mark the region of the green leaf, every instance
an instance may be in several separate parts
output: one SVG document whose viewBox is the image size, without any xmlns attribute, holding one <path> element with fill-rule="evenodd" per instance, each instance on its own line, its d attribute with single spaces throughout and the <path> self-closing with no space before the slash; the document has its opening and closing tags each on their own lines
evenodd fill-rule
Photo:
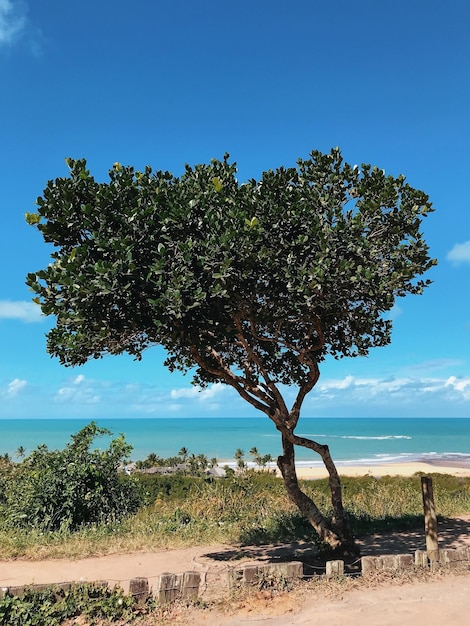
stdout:
<svg viewBox="0 0 470 626">
<path fill-rule="evenodd" d="M 25 214 L 25 218 L 26 222 L 30 225 L 34 225 L 39 224 L 41 220 L 41 216 L 39 214 L 35 213 L 26 212 Z"/>
<path fill-rule="evenodd" d="M 222 182 L 219 177 L 214 177 L 212 180 L 214 187 L 217 192 L 219 192 L 222 190 L 223 186 Z"/>
<path fill-rule="evenodd" d="M 27 221 L 34 225 L 41 219 L 41 234 L 53 248 L 51 266 L 27 279 L 30 286 L 41 298 L 43 311 L 57 317 L 57 324 L 48 334 L 47 350 L 65 365 L 80 365 L 93 358 L 126 352 L 139 359 L 147 347 L 160 342 L 183 372 L 198 368 L 196 378 L 201 384 L 221 380 L 208 354 L 216 355 L 219 366 L 238 373 L 249 370 L 244 346 L 249 345 L 261 364 L 253 368 L 254 390 L 263 367 L 275 383 L 302 385 L 308 376 L 306 345 L 311 338 L 313 318 L 322 338 L 315 350 L 315 358 L 355 356 L 390 341 L 390 330 L 381 318 L 381 310 L 398 296 L 415 293 L 422 287 L 417 281 L 432 265 L 420 226 L 431 206 L 425 193 L 405 185 L 404 178 L 384 176 L 381 169 L 365 165 L 359 170 L 343 162 L 339 149 L 326 154 L 316 151 L 293 167 L 265 171 L 259 180 L 250 180 L 240 186 L 236 180 L 236 166 L 225 160 L 187 167 L 180 178 L 169 172 L 146 170 L 143 177 L 116 163 L 107 182 L 97 183 L 88 173 L 85 160 L 67 162 L 72 169 L 69 177 L 49 182 L 43 193 L 40 217 L 33 213 Z M 369 312 L 365 319 L 354 318 L 360 305 Z M 245 341 L 235 339 L 241 325 Z"/>
</svg>

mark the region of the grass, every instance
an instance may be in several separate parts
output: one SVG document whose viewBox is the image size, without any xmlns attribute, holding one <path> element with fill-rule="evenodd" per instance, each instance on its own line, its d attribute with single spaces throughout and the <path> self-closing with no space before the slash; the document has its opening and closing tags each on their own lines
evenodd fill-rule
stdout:
<svg viewBox="0 0 470 626">
<path fill-rule="evenodd" d="M 33 559 L 56 558 L 71 558 L 218 543 L 239 544 L 256 544 L 297 540 L 317 541 L 314 533 L 288 499 L 281 479 L 266 473 L 249 473 L 208 483 L 201 479 L 191 479 L 188 484 L 175 477 L 175 490 L 171 486 L 171 480 L 156 477 L 153 482 L 147 477 L 144 485 L 150 504 L 123 521 L 84 527 L 75 532 L 64 529 L 53 532 L 41 532 L 34 530 L 0 530 L 0 559 L 21 558 Z M 344 503 L 357 535 L 393 530 L 398 531 L 422 526 L 422 505 L 419 474 L 411 478 L 391 477 L 375 478 L 371 476 L 343 479 Z M 433 478 L 436 507 L 439 516 L 450 517 L 470 512 L 470 479 L 434 474 Z M 303 487 L 325 513 L 329 513 L 329 488 L 326 480 L 303 481 Z M 160 488 L 164 479 L 165 489 Z"/>
</svg>

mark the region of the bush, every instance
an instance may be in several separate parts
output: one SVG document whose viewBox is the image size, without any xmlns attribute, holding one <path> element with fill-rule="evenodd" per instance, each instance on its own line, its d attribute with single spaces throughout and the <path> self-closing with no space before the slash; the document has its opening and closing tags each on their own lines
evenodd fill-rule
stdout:
<svg viewBox="0 0 470 626">
<path fill-rule="evenodd" d="M 50 451 L 45 445 L 40 446 L 19 465 L 4 488 L 3 498 L 4 524 L 8 527 L 32 527 L 43 530 L 56 530 L 64 527 L 74 530 L 83 525 L 118 519 L 137 510 L 139 505 L 138 491 L 135 482 L 132 478 L 119 475 L 119 466 L 127 460 L 132 449 L 122 435 L 112 440 L 108 448 L 103 451 L 91 448 L 96 436 L 111 435 L 109 430 L 100 428 L 93 422 L 74 435 L 63 450 Z"/>
<path fill-rule="evenodd" d="M 141 499 L 144 504 L 154 504 L 157 499 L 167 499 L 184 500 L 190 493 L 196 485 L 203 485 L 205 481 L 201 478 L 176 474 L 163 475 L 155 474 L 143 474 L 136 472 L 134 478 L 138 486 Z"/>
<path fill-rule="evenodd" d="M 7 595 L 0 597 L 0 626 L 31 626 L 36 625 L 59 626 L 66 620 L 79 616 L 87 619 L 86 624 L 96 624 L 98 620 L 107 620 L 112 622 L 124 619 L 126 624 L 139 614 L 146 613 L 152 606 L 150 601 L 147 606 L 138 605 L 132 596 L 124 594 L 121 589 L 117 588 L 111 590 L 98 584 L 86 584 L 72 587 L 68 592 L 58 588 L 52 587 L 41 590 L 29 589 L 20 597 Z"/>
</svg>

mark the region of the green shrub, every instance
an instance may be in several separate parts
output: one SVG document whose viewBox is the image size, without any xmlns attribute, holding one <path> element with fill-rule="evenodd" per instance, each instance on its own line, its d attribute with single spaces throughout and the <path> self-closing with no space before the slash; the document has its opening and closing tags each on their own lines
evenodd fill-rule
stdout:
<svg viewBox="0 0 470 626">
<path fill-rule="evenodd" d="M 196 486 L 204 484 L 204 479 L 195 477 L 178 474 L 163 475 L 157 474 L 147 474 L 136 472 L 134 475 L 134 479 L 138 488 L 141 499 L 144 504 L 152 504 L 159 499 L 171 499 L 184 500 Z"/>
<path fill-rule="evenodd" d="M 106 450 L 92 449 L 92 445 L 96 437 L 111 434 L 107 429 L 100 428 L 93 422 L 71 437 L 72 441 L 62 450 L 51 451 L 44 445 L 40 446 L 18 466 L 3 489 L 3 507 L 4 527 L 32 527 L 43 530 L 54 530 L 65 527 L 74 530 L 83 525 L 118 519 L 137 510 L 140 503 L 135 480 L 129 477 L 119 476 L 119 466 L 129 457 L 132 447 L 126 443 L 123 436 L 113 439 Z"/>
<path fill-rule="evenodd" d="M 137 605 L 132 596 L 124 595 L 121 589 L 116 588 L 112 590 L 100 585 L 85 584 L 74 587 L 67 591 L 52 587 L 41 590 L 29 589 L 20 597 L 6 595 L 0 598 L 0 626 L 29 626 L 38 625 L 59 626 L 64 620 L 80 616 L 87 618 L 87 624 L 94 624 L 96 620 L 104 619 L 114 621 L 125 619 L 125 623 L 129 623 L 136 616 L 145 612 L 145 608 Z"/>
</svg>

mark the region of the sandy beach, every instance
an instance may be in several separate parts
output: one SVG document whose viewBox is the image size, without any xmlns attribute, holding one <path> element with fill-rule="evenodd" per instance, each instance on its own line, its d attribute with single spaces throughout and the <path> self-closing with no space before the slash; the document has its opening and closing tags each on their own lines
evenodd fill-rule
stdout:
<svg viewBox="0 0 470 626">
<path fill-rule="evenodd" d="M 356 477 L 370 475 L 377 477 L 388 476 L 411 476 L 418 472 L 422 472 L 426 474 L 435 473 L 448 474 L 456 476 L 465 477 L 470 476 L 470 464 L 452 461 L 440 460 L 435 463 L 431 463 L 420 461 L 403 463 L 399 463 L 359 465 L 345 465 L 337 464 L 338 471 L 341 476 Z M 327 477 L 328 473 L 325 468 L 316 466 L 298 466 L 297 471 L 298 477 L 304 479 L 318 479 Z"/>
</svg>

